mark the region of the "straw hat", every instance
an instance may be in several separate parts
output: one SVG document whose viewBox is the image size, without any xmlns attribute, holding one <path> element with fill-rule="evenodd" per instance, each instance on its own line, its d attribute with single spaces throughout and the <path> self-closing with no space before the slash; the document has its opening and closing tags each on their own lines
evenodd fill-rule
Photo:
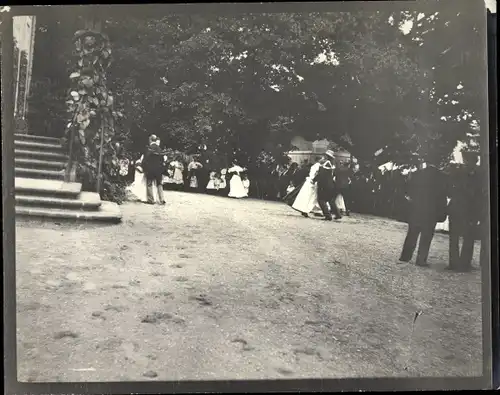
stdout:
<svg viewBox="0 0 500 395">
<path fill-rule="evenodd" d="M 331 159 L 335 159 L 335 155 L 333 151 L 331 150 L 327 150 L 324 155 L 325 155 L 331 158 Z"/>
<path fill-rule="evenodd" d="M 149 138 L 149 143 L 150 145 L 157 142 L 160 139 L 156 136 L 158 135 L 152 134 Z"/>
</svg>

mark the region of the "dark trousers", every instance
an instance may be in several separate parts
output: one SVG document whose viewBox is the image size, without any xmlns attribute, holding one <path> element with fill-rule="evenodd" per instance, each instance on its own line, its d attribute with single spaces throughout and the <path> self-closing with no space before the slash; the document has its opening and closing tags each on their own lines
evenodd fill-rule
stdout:
<svg viewBox="0 0 500 395">
<path fill-rule="evenodd" d="M 164 197 L 162 181 L 162 176 L 160 173 L 159 175 L 153 174 L 146 174 L 147 186 L 147 199 L 148 203 L 153 204 L 155 203 L 154 199 L 153 190 L 153 182 L 157 181 L 156 182 L 156 186 L 159 200 L 162 204 L 165 202 Z"/>
<path fill-rule="evenodd" d="M 400 260 L 406 262 L 410 261 L 416 249 L 419 236 L 420 236 L 417 257 L 417 264 L 426 264 L 431 244 L 434 234 L 437 222 L 433 222 L 421 224 L 413 223 L 410 222 L 408 228 L 407 234 L 404 242 Z"/>
<path fill-rule="evenodd" d="M 476 227 L 467 223 L 463 223 L 466 221 L 458 221 L 450 215 L 449 222 L 449 268 L 457 270 L 469 270 L 472 265 L 472 260 L 474 251 L 475 235 Z M 462 238 L 462 246 L 460 249 L 460 238 Z"/>
<path fill-rule="evenodd" d="M 327 219 L 331 219 L 333 214 L 336 218 L 340 218 L 341 216 L 337 206 L 335 203 L 336 193 L 331 193 L 328 191 L 324 191 L 318 190 L 318 203 L 322 211 L 325 218 Z M 330 210 L 328 207 L 329 204 Z"/>
</svg>

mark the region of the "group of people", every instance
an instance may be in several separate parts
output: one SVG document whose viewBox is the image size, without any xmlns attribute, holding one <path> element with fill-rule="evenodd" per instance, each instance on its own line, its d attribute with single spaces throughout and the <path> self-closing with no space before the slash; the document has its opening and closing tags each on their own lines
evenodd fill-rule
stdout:
<svg viewBox="0 0 500 395">
<path fill-rule="evenodd" d="M 481 240 L 481 262 L 486 258 L 487 210 L 485 211 L 487 196 L 480 182 L 480 168 L 471 157 L 464 156 L 464 163 L 454 174 L 445 174 L 442 168 L 429 164 L 424 164 L 406 179 L 402 178 L 393 194 L 402 195 L 404 204 L 400 204 L 399 219 L 409 223 L 399 262 L 409 262 L 417 249 L 416 266 L 426 266 L 431 244 L 438 224 L 446 221 L 449 225 L 449 268 L 456 271 L 469 271 L 471 266 L 475 240 Z M 164 187 L 168 189 L 201 192 L 234 198 L 244 198 L 249 196 L 250 183 L 247 170 L 234 161 L 231 166 L 220 170 L 206 169 L 207 163 L 203 164 L 198 156 L 193 156 L 186 167 L 180 154 L 169 161 L 169 155 L 160 148 L 160 139 L 153 134 L 149 140 L 149 145 L 142 156 L 135 164 L 135 178 L 129 190 L 137 199 L 149 204 L 165 204 Z M 340 220 L 343 215 L 349 215 L 351 202 L 355 202 L 357 194 L 351 184 L 356 183 L 356 175 L 348 162 L 336 163 L 334 153 L 330 150 L 317 159 L 316 163 L 300 167 L 297 163 L 275 168 L 276 184 L 277 197 L 307 218 L 312 214 L 323 217 L 325 221 Z"/>
<path fill-rule="evenodd" d="M 309 217 L 309 214 L 315 212 L 319 208 L 324 219 L 328 221 L 334 220 L 341 220 L 343 211 L 346 215 L 349 215 L 349 209 L 345 205 L 345 201 L 344 197 L 348 195 L 349 185 L 351 182 L 349 165 L 343 162 L 337 169 L 335 165 L 335 154 L 329 149 L 317 162 L 310 167 L 308 173 L 303 180 L 300 180 L 300 176 L 297 172 L 298 177 L 291 181 L 288 191 L 283 200 L 294 209 L 299 212 L 305 217 Z"/>
<path fill-rule="evenodd" d="M 243 198 L 248 197 L 250 183 L 246 169 L 240 166 L 237 160 L 233 160 L 232 166 L 228 168 L 224 168 L 216 171 L 212 169 L 208 173 L 208 182 L 203 175 L 204 166 L 196 155 L 186 168 L 179 157 L 167 166 L 166 174 L 163 179 L 163 186 L 171 190 L 186 190 L 196 192 L 206 192 L 213 195 L 227 196 L 234 198 Z"/>
<path fill-rule="evenodd" d="M 488 233 L 488 204 L 487 181 L 484 177 L 484 172 L 481 166 L 476 165 L 477 155 L 464 155 L 464 164 L 451 174 L 444 173 L 443 168 L 430 164 L 422 164 L 420 168 L 411 175 L 406 185 L 407 217 L 408 229 L 399 261 L 403 263 L 411 260 L 418 245 L 416 260 L 416 266 L 428 266 L 427 260 L 437 224 L 449 220 L 449 260 L 448 269 L 461 272 L 470 271 L 472 267 L 472 262 L 475 241 L 481 241 L 480 261 L 483 265 L 487 259 Z"/>
<path fill-rule="evenodd" d="M 149 143 L 143 155 L 135 163 L 134 181 L 128 188 L 129 192 L 138 200 L 148 204 L 165 204 L 164 193 L 164 188 L 172 190 L 196 192 L 205 191 L 212 194 L 216 194 L 233 198 L 243 198 L 248 197 L 250 183 L 246 169 L 240 166 L 237 160 L 233 160 L 232 166 L 218 171 L 210 171 L 207 182 L 204 176 L 205 166 L 198 155 L 193 155 L 187 166 L 183 163 L 182 155 L 178 155 L 169 162 L 169 154 L 160 148 L 161 140 L 155 135 L 150 135 Z"/>
<path fill-rule="evenodd" d="M 477 155 L 464 155 L 464 164 L 456 168 L 454 172 L 448 173 L 435 165 L 422 163 L 418 170 L 410 174 L 401 187 L 406 204 L 400 218 L 409 225 L 398 263 L 409 262 L 417 249 L 416 265 L 422 267 L 428 266 L 428 258 L 431 245 L 438 224 L 449 221 L 449 270 L 464 272 L 471 270 L 475 241 L 481 241 L 480 261 L 483 265 L 487 257 L 487 220 L 488 216 L 486 187 L 487 181 L 481 178 L 481 167 L 476 165 Z M 351 194 L 351 188 L 353 173 L 347 163 L 341 163 L 336 169 L 333 152 L 327 151 L 316 163 L 308 168 L 309 172 L 305 175 L 297 172 L 292 184 L 284 198 L 286 203 L 305 217 L 309 217 L 310 213 L 323 216 L 326 221 L 342 219 L 342 205 L 353 200 Z M 349 209 L 343 208 L 348 215 Z"/>
</svg>

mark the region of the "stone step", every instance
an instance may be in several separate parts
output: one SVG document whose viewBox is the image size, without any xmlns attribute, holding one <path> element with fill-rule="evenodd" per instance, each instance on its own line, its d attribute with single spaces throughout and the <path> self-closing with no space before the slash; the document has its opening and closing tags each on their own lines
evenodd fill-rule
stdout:
<svg viewBox="0 0 500 395">
<path fill-rule="evenodd" d="M 16 194 L 20 193 L 20 194 L 60 196 L 60 195 L 67 196 L 71 196 L 75 199 L 80 194 L 82 185 L 79 183 L 74 183 L 57 180 L 44 180 L 31 178 L 15 177 L 15 190 Z"/>
<path fill-rule="evenodd" d="M 58 138 L 42 136 L 25 134 L 15 133 L 14 136 L 15 140 L 29 141 L 36 142 L 41 142 L 51 144 L 59 144 L 60 146 L 60 139 Z"/>
<path fill-rule="evenodd" d="M 65 175 L 65 169 L 57 170 L 43 169 L 31 168 L 15 167 L 15 174 L 17 177 L 28 178 L 51 179 L 63 180 Z"/>
<path fill-rule="evenodd" d="M 65 161 L 57 161 L 45 160 L 29 158 L 19 158 L 15 157 L 15 166 L 26 168 L 50 169 L 54 170 L 55 169 L 63 169 L 67 166 Z"/>
<path fill-rule="evenodd" d="M 68 161 L 68 156 L 59 152 L 41 151 L 18 149 L 16 148 L 14 153 L 15 157 L 20 158 L 20 157 L 31 158 L 46 159 L 51 160 Z"/>
<path fill-rule="evenodd" d="M 34 141 L 26 140 L 15 140 L 15 147 L 20 149 L 38 151 L 40 150 L 45 151 L 60 153 L 64 152 L 63 146 L 59 143 L 50 143 Z"/>
<path fill-rule="evenodd" d="M 98 210 L 94 211 L 87 211 L 70 209 L 39 207 L 33 207 L 21 205 L 15 205 L 16 216 L 25 217 L 34 217 L 44 219 L 54 219 L 74 221 L 93 222 L 104 222 L 117 223 L 121 221 L 122 215 L 120 208 L 116 203 L 108 202 L 102 202 Z"/>
<path fill-rule="evenodd" d="M 35 208 L 51 207 L 61 209 L 74 209 L 88 211 L 97 211 L 101 205 L 102 202 L 99 195 L 94 192 L 81 192 L 76 199 L 70 197 L 70 198 L 47 196 L 25 195 L 17 193 L 15 197 L 16 204 L 25 207 L 29 206 L 32 208 L 36 206 Z"/>
</svg>

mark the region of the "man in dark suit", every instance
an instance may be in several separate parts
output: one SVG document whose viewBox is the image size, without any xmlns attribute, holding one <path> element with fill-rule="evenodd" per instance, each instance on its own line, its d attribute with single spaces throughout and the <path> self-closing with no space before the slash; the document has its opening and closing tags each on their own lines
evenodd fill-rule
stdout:
<svg viewBox="0 0 500 395">
<path fill-rule="evenodd" d="M 342 162 L 339 167 L 335 171 L 335 181 L 337 189 L 337 195 L 341 195 L 344 199 L 345 211 L 345 215 L 350 216 L 350 206 L 351 200 L 350 187 L 352 180 L 352 171 L 349 162 Z"/>
<path fill-rule="evenodd" d="M 144 170 L 147 183 L 147 204 L 154 204 L 153 183 L 156 182 L 157 191 L 160 205 L 164 205 L 165 204 L 162 181 L 164 169 L 164 152 L 161 151 L 160 146 L 160 141 L 154 134 L 150 138 L 150 144 L 144 156 L 142 166 Z"/>
<path fill-rule="evenodd" d="M 479 223 L 484 215 L 482 215 L 483 210 L 488 204 L 488 199 L 485 193 L 481 193 L 483 189 L 487 190 L 487 185 L 481 185 L 481 179 L 478 173 L 479 169 L 476 165 L 477 155 L 468 153 L 463 153 L 464 164 L 453 173 L 451 182 L 452 186 L 450 195 L 452 195 L 448 206 L 449 222 L 449 264 L 448 269 L 460 272 L 470 271 L 472 268 L 472 261 L 475 241 L 481 239 Z M 460 238 L 462 238 L 462 247 L 460 248 Z"/>
<path fill-rule="evenodd" d="M 335 203 L 335 199 L 337 194 L 335 184 L 333 177 L 334 165 L 333 167 L 334 157 L 334 153 L 330 150 L 328 150 L 321 161 L 321 165 L 317 174 L 314 180 L 317 182 L 318 192 L 318 203 L 324 215 L 324 220 L 332 221 L 332 212 L 334 215 L 336 220 L 342 218 L 338 209 Z"/>
<path fill-rule="evenodd" d="M 416 264 L 417 266 L 428 266 L 427 259 L 437 223 L 446 220 L 447 193 L 446 188 L 446 178 L 440 169 L 433 165 L 422 166 L 421 168 L 411 175 L 407 187 L 407 198 L 409 201 L 410 212 L 408 218 L 408 229 L 400 258 L 400 262 L 409 262 L 412 258 L 417 245 L 417 241 L 420 235 Z"/>
</svg>

